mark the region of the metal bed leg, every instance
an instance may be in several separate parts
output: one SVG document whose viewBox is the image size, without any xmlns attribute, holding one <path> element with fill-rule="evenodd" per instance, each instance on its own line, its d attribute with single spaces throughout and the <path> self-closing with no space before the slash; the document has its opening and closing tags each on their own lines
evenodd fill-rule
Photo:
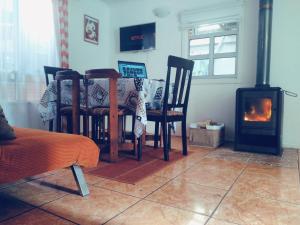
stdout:
<svg viewBox="0 0 300 225">
<path fill-rule="evenodd" d="M 84 197 L 84 196 L 89 195 L 89 192 L 87 184 L 85 180 L 84 175 L 80 166 L 76 165 L 72 165 L 71 168 L 77 185 L 80 193 L 80 195 Z"/>
</svg>

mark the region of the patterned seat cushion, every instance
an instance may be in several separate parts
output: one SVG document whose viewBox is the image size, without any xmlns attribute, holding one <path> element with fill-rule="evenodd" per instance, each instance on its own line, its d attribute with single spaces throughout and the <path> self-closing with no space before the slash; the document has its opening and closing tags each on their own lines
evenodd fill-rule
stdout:
<svg viewBox="0 0 300 225">
<path fill-rule="evenodd" d="M 2 107 L 0 105 L 0 140 L 8 140 L 15 139 L 16 137 L 16 136 L 13 129 L 8 123 L 8 122 L 5 117 Z"/>
</svg>

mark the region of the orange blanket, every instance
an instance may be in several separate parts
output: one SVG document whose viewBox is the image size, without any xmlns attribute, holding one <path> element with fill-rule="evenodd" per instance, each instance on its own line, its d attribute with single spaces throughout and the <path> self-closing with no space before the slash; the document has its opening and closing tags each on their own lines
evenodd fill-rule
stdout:
<svg viewBox="0 0 300 225">
<path fill-rule="evenodd" d="M 88 138 L 83 136 L 57 133 L 39 130 L 20 128 L 14 128 L 17 138 L 11 141 L 0 141 L 0 184 L 14 181 L 31 176 L 57 169 L 68 167 L 75 164 L 85 167 L 95 167 L 97 164 L 99 156 L 99 150 L 96 144 Z"/>
</svg>

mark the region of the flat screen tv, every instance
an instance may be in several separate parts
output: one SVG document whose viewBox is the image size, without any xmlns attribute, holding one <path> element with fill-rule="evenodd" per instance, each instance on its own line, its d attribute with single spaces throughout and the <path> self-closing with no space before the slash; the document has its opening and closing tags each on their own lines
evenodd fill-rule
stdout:
<svg viewBox="0 0 300 225">
<path fill-rule="evenodd" d="M 121 27 L 120 30 L 120 50 L 121 52 L 128 51 L 147 50 L 156 48 L 155 47 L 155 23 L 147 23 L 149 24 L 144 24 L 125 27 Z"/>
</svg>

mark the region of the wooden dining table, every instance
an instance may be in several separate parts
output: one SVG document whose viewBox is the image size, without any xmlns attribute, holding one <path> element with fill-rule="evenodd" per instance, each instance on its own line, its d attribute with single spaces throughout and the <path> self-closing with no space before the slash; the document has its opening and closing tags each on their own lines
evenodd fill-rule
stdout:
<svg viewBox="0 0 300 225">
<path fill-rule="evenodd" d="M 147 118 L 146 109 L 157 109 L 161 108 L 165 82 L 160 80 L 136 78 L 125 78 L 111 79 L 98 79 L 89 83 L 88 94 L 88 99 L 89 107 L 110 107 L 109 122 L 110 132 L 109 161 L 118 161 L 119 144 L 118 110 L 119 106 L 129 109 L 135 112 L 135 120 L 134 133 L 137 138 L 141 137 L 145 129 L 147 122 Z M 40 100 L 38 107 L 39 112 L 42 119 L 45 122 L 52 120 L 56 118 L 56 101 L 57 97 L 56 86 L 56 81 L 51 81 L 47 87 Z M 62 99 L 62 104 L 70 105 L 72 97 L 71 96 L 72 81 L 65 81 L 61 83 Z M 81 107 L 85 107 L 85 91 L 83 81 L 80 82 L 80 103 Z"/>
</svg>

